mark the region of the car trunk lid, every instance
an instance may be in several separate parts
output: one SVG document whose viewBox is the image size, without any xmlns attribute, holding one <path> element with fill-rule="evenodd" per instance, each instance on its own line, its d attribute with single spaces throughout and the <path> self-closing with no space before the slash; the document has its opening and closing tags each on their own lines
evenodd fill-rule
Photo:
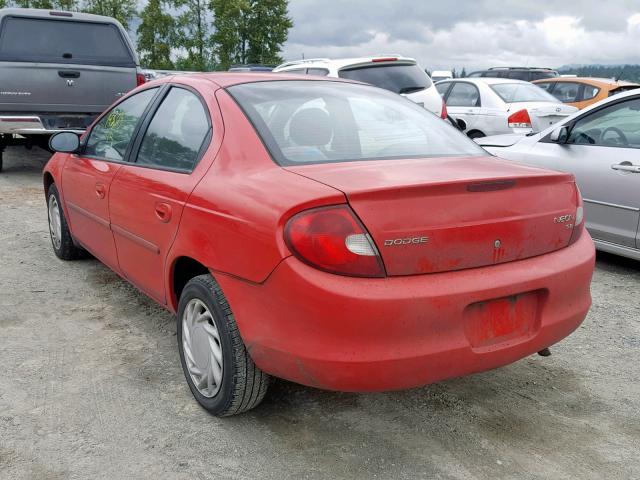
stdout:
<svg viewBox="0 0 640 480">
<path fill-rule="evenodd" d="M 558 122 L 577 111 L 578 109 L 572 106 L 560 103 L 542 102 L 515 102 L 508 104 L 508 110 L 509 114 L 526 109 L 531 120 L 533 131 L 541 131 Z"/>
<path fill-rule="evenodd" d="M 518 260 L 550 252 L 568 246 L 572 231 L 572 218 L 577 206 L 576 189 L 571 175 L 519 165 L 493 158 L 474 157 L 400 160 L 325 164 L 289 167 L 288 170 L 341 190 L 373 238 L 381 255 L 388 275 L 395 276 L 431 273 L 477 267 Z"/>
</svg>

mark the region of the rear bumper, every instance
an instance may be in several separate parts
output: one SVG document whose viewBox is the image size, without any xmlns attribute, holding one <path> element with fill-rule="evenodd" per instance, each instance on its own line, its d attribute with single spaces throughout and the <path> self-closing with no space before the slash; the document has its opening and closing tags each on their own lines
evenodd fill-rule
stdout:
<svg viewBox="0 0 640 480">
<path fill-rule="evenodd" d="M 291 257 L 281 263 L 264 284 L 258 285 L 223 275 L 217 277 L 230 303 L 244 341 L 253 359 L 260 368 L 272 375 L 318 388 L 345 391 L 379 391 L 409 388 L 506 365 L 560 341 L 578 327 L 586 316 L 591 303 L 590 284 L 595 258 L 593 242 L 586 231 L 574 245 L 552 253 L 520 261 L 480 268 L 426 275 L 372 279 L 361 279 L 331 275 L 314 269 Z M 524 294 L 526 299 L 524 310 L 535 310 L 527 327 L 514 334 L 496 337 L 486 342 L 485 319 L 478 323 L 479 302 Z"/>
<path fill-rule="evenodd" d="M 39 135 L 37 134 L 50 135 L 62 131 L 73 131 L 77 133 L 84 133 L 85 128 L 92 122 L 96 115 L 91 116 L 83 115 L 24 115 L 13 114 L 9 115 L 0 115 L 0 134 Z"/>
</svg>

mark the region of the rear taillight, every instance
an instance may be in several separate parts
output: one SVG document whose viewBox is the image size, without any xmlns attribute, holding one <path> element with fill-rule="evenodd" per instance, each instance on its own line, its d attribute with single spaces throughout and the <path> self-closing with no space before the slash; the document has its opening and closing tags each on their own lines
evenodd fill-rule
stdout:
<svg viewBox="0 0 640 480">
<path fill-rule="evenodd" d="M 528 112 L 525 108 L 514 113 L 508 117 L 508 124 L 509 128 L 531 128 L 532 126 L 530 117 Z"/>
<path fill-rule="evenodd" d="M 347 205 L 338 205 L 313 209 L 296 214 L 287 222 L 284 232 L 286 244 L 299 259 L 314 267 L 328 272 L 342 275 L 364 277 L 384 277 L 385 273 L 382 261 L 374 244 L 366 230 Z"/>
<path fill-rule="evenodd" d="M 584 206 L 582 197 L 579 189 L 576 184 L 577 206 L 573 225 L 573 229 L 572 234 L 570 238 L 569 245 L 575 243 L 580 237 L 584 230 L 585 223 L 584 218 Z"/>
<path fill-rule="evenodd" d="M 144 74 L 142 73 L 138 73 L 137 72 L 136 77 L 137 86 L 140 86 L 146 83 L 146 78 Z"/>
<path fill-rule="evenodd" d="M 441 118 L 443 119 L 447 119 L 448 115 L 446 104 L 444 98 L 442 101 L 442 105 Z"/>
</svg>

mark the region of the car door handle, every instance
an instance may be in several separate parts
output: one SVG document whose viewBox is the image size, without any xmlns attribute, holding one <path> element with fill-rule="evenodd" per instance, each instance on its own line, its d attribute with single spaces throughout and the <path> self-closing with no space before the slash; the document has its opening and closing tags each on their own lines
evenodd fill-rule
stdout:
<svg viewBox="0 0 640 480">
<path fill-rule="evenodd" d="M 79 71 L 61 70 L 59 72 L 58 70 L 58 75 L 62 78 L 78 78 L 80 77 L 80 73 Z"/>
<path fill-rule="evenodd" d="M 104 199 L 106 195 L 106 189 L 105 185 L 101 183 L 97 183 L 95 186 L 95 190 L 96 194 L 99 199 Z"/>
<path fill-rule="evenodd" d="M 619 164 L 615 164 L 611 166 L 612 169 L 622 171 L 634 173 L 640 173 L 640 166 L 631 164 L 632 163 L 624 162 Z"/>
<path fill-rule="evenodd" d="M 160 202 L 155 204 L 155 212 L 157 219 L 164 223 L 168 223 L 171 220 L 172 212 L 171 206 L 168 203 Z"/>
</svg>

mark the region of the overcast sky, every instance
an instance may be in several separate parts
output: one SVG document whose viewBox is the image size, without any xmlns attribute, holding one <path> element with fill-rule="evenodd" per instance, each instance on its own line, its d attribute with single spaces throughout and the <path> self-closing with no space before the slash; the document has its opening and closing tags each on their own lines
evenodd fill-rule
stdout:
<svg viewBox="0 0 640 480">
<path fill-rule="evenodd" d="M 467 67 L 467 71 L 479 68 L 505 65 L 558 67 L 567 64 L 601 63 L 605 64 L 640 63 L 640 0 L 512 0 L 290 0 L 289 9 L 295 25 L 284 48 L 283 56 L 289 60 L 305 57 L 340 57 L 372 55 L 382 53 L 398 53 L 415 58 L 429 70 Z"/>
</svg>

